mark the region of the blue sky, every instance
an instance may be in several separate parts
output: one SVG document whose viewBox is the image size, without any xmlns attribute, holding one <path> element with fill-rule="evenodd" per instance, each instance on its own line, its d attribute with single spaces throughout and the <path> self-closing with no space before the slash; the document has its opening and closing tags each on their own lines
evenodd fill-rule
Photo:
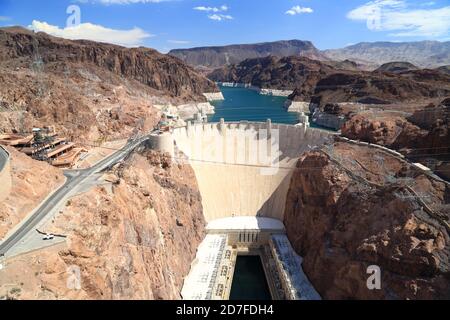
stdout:
<svg viewBox="0 0 450 320">
<path fill-rule="evenodd" d="M 421 1 L 415 0 L 220 0 L 25 0 L 0 0 L 0 26 L 19 25 L 67 38 L 83 38 L 134 46 L 143 45 L 164 52 L 174 48 L 260 42 L 287 39 L 311 40 L 319 49 L 336 48 L 363 41 L 383 41 L 450 40 L 450 0 Z M 65 12 L 71 4 L 80 7 L 80 20 L 74 19 L 67 23 L 69 16 L 76 17 Z"/>
</svg>

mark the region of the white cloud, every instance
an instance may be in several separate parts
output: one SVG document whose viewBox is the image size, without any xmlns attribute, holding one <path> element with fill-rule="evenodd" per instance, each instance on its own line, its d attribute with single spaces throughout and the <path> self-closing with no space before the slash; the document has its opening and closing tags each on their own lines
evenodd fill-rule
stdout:
<svg viewBox="0 0 450 320">
<path fill-rule="evenodd" d="M 404 0 L 374 0 L 354 9 L 347 14 L 348 19 L 359 21 L 366 21 L 368 29 L 375 31 L 392 31 L 391 36 L 409 37 L 410 36 L 435 37 L 439 37 L 448 35 L 450 30 L 450 6 L 439 8 L 431 8 L 423 9 L 423 4 L 419 7 L 413 8 Z M 429 7 L 433 4 L 428 3 Z"/>
<path fill-rule="evenodd" d="M 84 3 L 90 2 L 95 3 L 99 3 L 107 5 L 114 4 L 124 5 L 142 3 L 157 3 L 171 1 L 175 1 L 173 0 L 89 0 L 77 0 L 77 2 Z"/>
<path fill-rule="evenodd" d="M 80 39 L 111 43 L 128 47 L 135 47 L 141 45 L 144 40 L 152 36 L 141 29 L 136 27 L 129 30 L 120 30 L 107 28 L 102 26 L 89 23 L 83 23 L 72 27 L 60 28 L 57 26 L 51 25 L 47 23 L 34 20 L 29 28 L 37 32 L 44 32 L 53 36 L 74 40 Z"/>
<path fill-rule="evenodd" d="M 220 10 L 220 9 L 216 7 L 212 7 L 198 6 L 199 7 L 194 7 L 194 10 L 200 11 L 213 12 L 219 12 Z"/>
<path fill-rule="evenodd" d="M 313 13 L 313 9 L 308 7 L 302 7 L 298 5 L 297 5 L 288 10 L 285 14 L 294 16 L 295 15 L 305 13 Z"/>
<path fill-rule="evenodd" d="M 212 20 L 218 21 L 231 20 L 234 18 L 232 16 L 228 14 L 223 14 L 229 9 L 227 5 L 223 5 L 219 7 L 198 6 L 193 8 L 194 10 L 206 12 L 208 13 L 207 17 Z"/>
<path fill-rule="evenodd" d="M 0 16 L 0 22 L 3 22 L 13 20 L 9 17 L 5 16 Z"/>
<path fill-rule="evenodd" d="M 208 18 L 212 20 L 220 21 L 227 20 L 231 20 L 234 18 L 230 15 L 216 14 L 211 14 L 213 15 L 208 15 Z"/>
<path fill-rule="evenodd" d="M 219 7 L 215 7 L 199 6 L 193 8 L 193 9 L 198 11 L 213 12 L 223 12 L 228 11 L 228 6 L 224 5 L 223 5 Z"/>
<path fill-rule="evenodd" d="M 181 45 L 190 44 L 190 41 L 180 40 L 169 40 L 166 42 L 173 44 L 179 44 Z"/>
</svg>

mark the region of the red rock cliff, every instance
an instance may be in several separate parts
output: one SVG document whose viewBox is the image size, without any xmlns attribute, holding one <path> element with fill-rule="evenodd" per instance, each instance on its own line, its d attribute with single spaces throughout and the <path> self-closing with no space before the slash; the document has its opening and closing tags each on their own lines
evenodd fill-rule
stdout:
<svg viewBox="0 0 450 320">
<path fill-rule="evenodd" d="M 450 186 L 426 176 L 393 157 L 373 149 L 340 143 L 336 144 L 327 151 L 333 158 L 322 152 L 310 152 L 301 159 L 293 176 L 287 200 L 285 219 L 288 235 L 297 252 L 304 257 L 304 270 L 319 293 L 326 299 L 450 299 L 450 205 Z M 369 291 L 365 283 L 369 276 L 366 271 L 369 265 L 379 265 L 382 273 L 382 290 Z"/>
</svg>

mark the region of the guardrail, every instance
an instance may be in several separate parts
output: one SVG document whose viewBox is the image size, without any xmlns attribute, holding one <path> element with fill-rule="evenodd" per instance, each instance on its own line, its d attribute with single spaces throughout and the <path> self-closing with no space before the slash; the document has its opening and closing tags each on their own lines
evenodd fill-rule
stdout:
<svg viewBox="0 0 450 320">
<path fill-rule="evenodd" d="M 0 172 L 3 171 L 4 168 L 6 163 L 9 161 L 10 154 L 9 153 L 4 147 L 0 145 Z"/>
<path fill-rule="evenodd" d="M 9 153 L 4 147 L 0 146 L 0 181 L 3 181 L 0 185 L 0 201 L 2 201 L 9 195 L 11 188 L 12 184 L 10 170 L 10 155 Z"/>
</svg>

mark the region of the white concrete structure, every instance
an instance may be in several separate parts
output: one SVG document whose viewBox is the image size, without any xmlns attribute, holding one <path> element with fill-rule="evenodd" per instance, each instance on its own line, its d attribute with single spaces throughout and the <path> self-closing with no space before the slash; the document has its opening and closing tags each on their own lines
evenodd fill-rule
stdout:
<svg viewBox="0 0 450 320">
<path fill-rule="evenodd" d="M 282 221 L 290 179 L 300 155 L 314 146 L 321 146 L 331 134 L 329 132 L 304 126 L 285 125 L 266 123 L 223 123 L 189 124 L 185 127 L 173 129 L 173 138 L 178 149 L 186 155 L 195 172 L 202 197 L 205 218 L 208 222 L 222 218 L 236 216 L 253 216 L 274 218 Z"/>
<path fill-rule="evenodd" d="M 264 89 L 262 88 L 258 90 L 260 94 L 263 95 L 275 96 L 286 97 L 290 96 L 293 92 L 293 90 L 286 90 L 268 89 Z"/>
<path fill-rule="evenodd" d="M 298 112 L 298 113 L 302 112 L 306 114 L 309 114 L 310 112 L 310 107 L 313 107 L 310 102 L 294 101 L 290 100 L 286 100 L 285 104 L 285 108 L 286 108 L 288 112 Z"/>
<path fill-rule="evenodd" d="M 293 90 L 284 90 L 274 89 L 262 88 L 255 86 L 250 83 L 243 83 L 221 82 L 216 83 L 220 86 L 227 87 L 240 88 L 244 88 L 252 90 L 257 92 L 262 95 L 264 95 L 286 97 L 290 96 L 293 92 Z"/>
<path fill-rule="evenodd" d="M 226 235 L 208 234 L 204 240 L 199 246 L 196 257 L 191 266 L 191 271 L 185 279 L 181 294 L 184 300 L 212 300 L 213 290 L 217 275 L 217 270 L 223 257 L 226 244 Z"/>
<path fill-rule="evenodd" d="M 347 120 L 345 116 L 341 115 L 335 115 L 326 113 L 321 111 L 317 108 L 314 112 L 312 118 L 313 123 L 314 123 L 323 127 L 330 128 L 334 130 L 340 130 Z"/>
<path fill-rule="evenodd" d="M 180 105 L 176 106 L 172 105 L 155 105 L 156 108 L 163 111 L 171 114 L 178 117 L 183 120 L 194 119 L 195 114 L 199 113 L 209 115 L 215 113 L 215 107 L 208 102 L 203 102 L 201 103 L 193 103 Z"/>
<path fill-rule="evenodd" d="M 270 218 L 258 217 L 244 217 L 241 216 L 237 217 L 232 217 L 219 219 L 212 221 L 208 223 L 206 229 L 209 233 L 213 232 L 217 232 L 228 233 L 231 231 L 242 230 L 256 230 L 277 233 L 284 233 L 285 229 L 284 224 L 279 220 L 274 219 Z"/>
<path fill-rule="evenodd" d="M 270 267 L 265 271 L 268 279 L 272 279 L 270 288 L 282 288 L 282 292 L 273 296 L 294 299 L 320 299 L 301 270 L 301 258 L 294 254 L 292 247 L 286 251 L 287 246 L 277 239 L 287 240 L 283 223 L 286 198 L 291 178 L 299 158 L 306 151 L 325 143 L 332 133 L 310 127 L 306 124 L 296 125 L 272 124 L 270 120 L 265 123 L 253 123 L 247 122 L 225 123 L 222 119 L 220 123 L 196 124 L 188 122 L 187 126 L 174 129 L 172 135 L 176 151 L 181 151 L 188 160 L 195 172 L 201 196 L 208 234 L 198 250 L 197 256 L 191 267 L 191 271 L 185 280 L 182 292 L 183 299 L 203 300 L 208 299 L 227 299 L 230 290 L 235 261 L 237 254 L 259 254 L 265 260 L 264 251 L 269 250 L 271 259 L 263 265 Z M 158 145 L 170 148 L 170 143 L 160 143 Z M 272 238 L 278 235 L 285 238 Z M 272 242 L 272 249 L 263 249 L 269 247 Z"/>
<path fill-rule="evenodd" d="M 218 82 L 217 84 L 220 86 L 226 87 L 239 88 L 245 88 L 257 91 L 261 90 L 258 87 L 254 86 L 250 83 L 242 83 L 224 82 Z"/>
<path fill-rule="evenodd" d="M 300 112 L 298 115 L 298 117 L 299 125 L 310 126 L 309 118 L 304 112 Z"/>
<path fill-rule="evenodd" d="M 231 217 L 210 222 L 207 227 L 208 234 L 200 245 L 195 259 L 191 265 L 191 269 L 183 284 L 182 297 L 187 300 L 227 300 L 231 290 L 236 260 L 239 255 L 257 255 L 261 257 L 272 298 L 277 299 L 302 300 L 321 300 L 320 296 L 312 286 L 302 269 L 302 258 L 296 254 L 286 236 L 283 223 L 275 219 L 256 217 Z"/>
<path fill-rule="evenodd" d="M 217 101 L 224 100 L 224 96 L 223 96 L 222 92 L 214 92 L 210 93 L 206 93 L 202 94 L 207 98 L 208 101 Z"/>
<path fill-rule="evenodd" d="M 278 234 L 276 235 L 272 235 L 270 243 L 272 254 L 278 273 L 281 277 L 281 283 L 285 292 L 290 300 L 321 300 L 320 296 L 309 281 L 302 268 L 303 259 L 294 251 L 286 235 L 282 234 Z"/>
<path fill-rule="evenodd" d="M 150 148 L 166 153 L 169 153 L 173 158 L 174 154 L 174 142 L 172 134 L 168 132 L 161 133 L 157 133 L 157 132 L 150 135 L 149 140 Z"/>
</svg>

